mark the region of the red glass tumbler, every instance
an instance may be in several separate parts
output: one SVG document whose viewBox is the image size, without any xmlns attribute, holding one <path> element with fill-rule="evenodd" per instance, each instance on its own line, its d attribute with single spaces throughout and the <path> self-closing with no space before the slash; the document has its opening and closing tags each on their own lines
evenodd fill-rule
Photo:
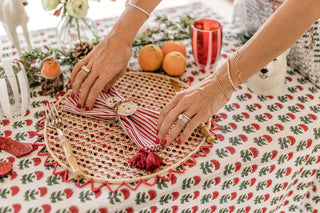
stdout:
<svg viewBox="0 0 320 213">
<path fill-rule="evenodd" d="M 207 68 L 211 69 L 219 57 L 221 52 L 222 40 L 222 25 L 218 21 L 209 19 L 202 19 L 196 21 L 192 23 L 191 30 L 191 39 L 193 55 L 195 60 L 197 64 L 206 69 Z"/>
</svg>

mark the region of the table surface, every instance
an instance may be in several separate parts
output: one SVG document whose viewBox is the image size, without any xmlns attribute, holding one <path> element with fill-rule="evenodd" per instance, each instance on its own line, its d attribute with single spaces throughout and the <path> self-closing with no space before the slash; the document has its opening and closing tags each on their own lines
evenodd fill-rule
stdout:
<svg viewBox="0 0 320 213">
<path fill-rule="evenodd" d="M 220 129 L 215 131 L 217 139 L 212 148 L 207 144 L 197 158 L 188 160 L 189 166 L 178 167 L 176 171 L 157 179 L 152 179 L 144 183 L 130 184 L 126 186 L 93 184 L 83 181 L 77 182 L 60 167 L 55 165 L 54 160 L 47 155 L 43 149 L 43 116 L 40 112 L 44 110 L 43 101 L 54 100 L 55 96 L 41 96 L 38 88 L 31 91 L 30 114 L 21 119 L 14 120 L 0 119 L 0 136 L 7 136 L 19 141 L 39 144 L 38 149 L 29 155 L 18 159 L 5 152 L 0 150 L 0 161 L 13 161 L 13 171 L 10 175 L 0 178 L 0 212 L 146 212 L 300 212 L 316 212 L 319 208 L 320 173 L 319 169 L 320 153 L 320 90 L 299 74 L 288 68 L 286 79 L 287 91 L 283 95 L 276 97 L 259 96 L 249 91 L 245 83 L 232 96 L 231 100 L 218 112 Z M 215 12 L 207 9 L 203 4 L 194 4 L 156 12 L 155 14 L 167 15 L 173 20 L 185 13 L 197 18 L 208 17 L 220 20 L 224 27 L 224 41 L 220 63 L 240 45 L 235 36 L 236 27 L 231 25 Z M 186 72 L 179 79 L 191 85 L 204 78 L 209 72 L 200 71 L 194 64 L 190 43 L 190 39 L 186 39 L 188 67 Z M 60 46 L 54 34 L 54 28 L 31 32 L 33 47 L 41 47 L 45 45 Z M 0 40 L 2 44 L 1 57 L 11 57 L 17 55 L 8 40 L 2 36 Z M 107 33 L 115 19 L 97 20 L 100 33 L 103 35 Z M 128 66 L 132 70 L 139 70 L 134 53 Z"/>
</svg>

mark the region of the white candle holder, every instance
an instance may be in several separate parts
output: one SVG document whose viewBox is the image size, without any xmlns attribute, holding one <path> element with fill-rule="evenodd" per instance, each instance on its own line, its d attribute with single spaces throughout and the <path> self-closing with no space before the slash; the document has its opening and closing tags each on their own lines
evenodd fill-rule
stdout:
<svg viewBox="0 0 320 213">
<path fill-rule="evenodd" d="M 1 63 L 3 64 L 3 69 L 0 73 L 0 116 L 8 119 L 17 118 L 21 117 L 25 115 L 29 107 L 30 98 L 29 97 L 30 92 L 27 76 L 24 67 L 22 63 L 16 60 L 5 60 Z"/>
</svg>

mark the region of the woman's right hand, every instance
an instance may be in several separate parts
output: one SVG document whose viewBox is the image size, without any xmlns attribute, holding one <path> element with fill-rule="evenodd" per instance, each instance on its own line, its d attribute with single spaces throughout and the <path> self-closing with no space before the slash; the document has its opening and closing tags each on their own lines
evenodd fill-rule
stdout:
<svg viewBox="0 0 320 213">
<path fill-rule="evenodd" d="M 78 107 L 83 107 L 87 110 L 91 109 L 95 102 L 98 96 L 102 90 L 107 91 L 120 76 L 126 72 L 127 65 L 131 54 L 131 43 L 126 40 L 123 35 L 111 33 L 101 41 L 88 55 L 88 56 L 78 62 L 73 69 L 70 77 L 70 81 L 73 85 L 72 90 L 72 97 L 79 95 L 78 103 Z M 83 70 L 82 66 L 86 67 L 91 71 L 88 73 Z"/>
</svg>

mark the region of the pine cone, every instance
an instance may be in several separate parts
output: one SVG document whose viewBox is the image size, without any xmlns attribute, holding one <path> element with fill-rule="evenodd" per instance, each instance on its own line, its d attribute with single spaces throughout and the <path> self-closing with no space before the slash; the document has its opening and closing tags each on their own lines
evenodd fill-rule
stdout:
<svg viewBox="0 0 320 213">
<path fill-rule="evenodd" d="M 73 55 L 77 60 L 81 60 L 82 59 L 89 54 L 89 52 L 93 49 L 93 45 L 88 42 L 84 41 L 79 41 L 81 42 L 77 42 L 74 46 L 73 51 Z"/>
</svg>

